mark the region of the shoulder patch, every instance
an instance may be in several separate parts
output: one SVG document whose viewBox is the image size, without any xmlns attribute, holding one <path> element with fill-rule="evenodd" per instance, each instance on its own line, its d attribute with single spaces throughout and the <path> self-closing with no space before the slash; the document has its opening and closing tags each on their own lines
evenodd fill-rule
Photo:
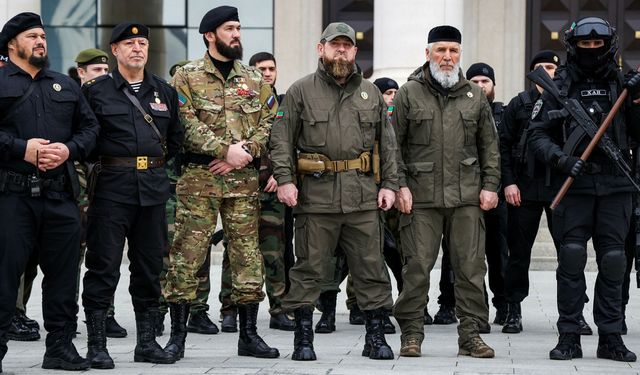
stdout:
<svg viewBox="0 0 640 375">
<path fill-rule="evenodd" d="M 188 101 L 188 100 L 185 95 L 181 94 L 183 93 L 178 92 L 178 96 L 179 106 L 181 107 L 185 105 Z"/>
<path fill-rule="evenodd" d="M 272 95 L 267 99 L 266 104 L 270 110 L 271 109 L 272 109 L 276 102 L 276 100 L 274 96 Z"/>
<path fill-rule="evenodd" d="M 283 111 L 279 111 L 276 113 L 276 117 L 274 118 L 279 119 L 280 119 L 284 117 L 284 113 Z"/>
<path fill-rule="evenodd" d="M 536 118 L 540 111 L 543 105 L 543 102 L 541 98 L 536 101 L 532 111 L 531 118 L 532 120 Z"/>
</svg>

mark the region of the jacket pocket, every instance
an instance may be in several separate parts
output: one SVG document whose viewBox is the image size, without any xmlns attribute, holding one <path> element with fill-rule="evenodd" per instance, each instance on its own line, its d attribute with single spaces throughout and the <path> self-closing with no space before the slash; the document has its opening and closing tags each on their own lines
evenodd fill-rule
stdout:
<svg viewBox="0 0 640 375">
<path fill-rule="evenodd" d="M 69 122 L 75 109 L 76 104 L 78 100 L 78 96 L 72 92 L 64 90 L 64 91 L 49 93 L 53 106 L 47 106 L 46 110 L 57 121 L 52 121 L 53 124 L 61 125 L 66 128 L 69 126 Z"/>
<path fill-rule="evenodd" d="M 461 202 L 466 203 L 479 204 L 479 194 L 481 189 L 480 176 L 480 167 L 477 158 L 471 157 L 460 161 L 459 171 L 460 197 Z"/>
<path fill-rule="evenodd" d="M 433 125 L 433 111 L 424 109 L 413 109 L 407 114 L 407 118 L 409 121 L 409 133 L 407 137 L 408 143 L 412 144 L 429 145 L 430 143 L 431 130 Z"/>
<path fill-rule="evenodd" d="M 413 196 L 413 202 L 426 203 L 434 201 L 435 189 L 434 162 L 418 162 L 414 163 L 406 164 L 407 172 L 407 184 Z"/>
<path fill-rule="evenodd" d="M 327 111 L 306 109 L 301 114 L 301 118 L 303 122 L 303 127 L 300 139 L 301 146 L 305 147 L 306 146 L 316 147 L 325 146 L 326 144 L 328 125 L 329 112 Z"/>
<path fill-rule="evenodd" d="M 358 110 L 359 122 L 360 128 L 363 141 L 363 147 L 366 149 L 372 149 L 375 139 L 375 126 L 380 120 L 380 113 L 374 110 Z"/>
<path fill-rule="evenodd" d="M 465 146 L 474 145 L 476 142 L 476 138 L 478 117 L 476 113 L 465 111 L 461 111 L 461 116 L 464 128 L 465 140 Z"/>
</svg>

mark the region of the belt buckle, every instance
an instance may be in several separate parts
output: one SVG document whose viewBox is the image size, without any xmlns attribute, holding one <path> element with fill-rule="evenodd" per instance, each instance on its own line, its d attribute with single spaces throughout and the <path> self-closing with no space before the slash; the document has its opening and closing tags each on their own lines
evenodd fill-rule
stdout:
<svg viewBox="0 0 640 375">
<path fill-rule="evenodd" d="M 136 159 L 136 169 L 140 170 L 144 170 L 148 169 L 148 157 L 144 156 L 138 156 Z"/>
<path fill-rule="evenodd" d="M 153 121 L 153 119 L 151 115 L 147 114 L 145 114 L 144 117 L 145 121 L 149 124 L 151 124 Z"/>
</svg>

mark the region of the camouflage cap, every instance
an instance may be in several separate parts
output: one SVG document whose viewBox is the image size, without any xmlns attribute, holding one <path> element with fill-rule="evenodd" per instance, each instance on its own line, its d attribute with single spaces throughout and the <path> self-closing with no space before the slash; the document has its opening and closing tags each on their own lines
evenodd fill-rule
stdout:
<svg viewBox="0 0 640 375">
<path fill-rule="evenodd" d="M 94 64 L 108 64 L 108 55 L 103 51 L 95 48 L 91 48 L 82 51 L 78 54 L 75 60 L 78 66 L 84 66 Z"/>
<path fill-rule="evenodd" d="M 342 36 L 346 37 L 350 39 L 355 46 L 356 40 L 355 32 L 353 28 L 347 24 L 342 22 L 336 22 L 328 25 L 323 32 L 321 37 L 321 41 L 330 41 L 338 37 Z"/>
<path fill-rule="evenodd" d="M 170 71 L 169 69 L 170 76 L 174 76 L 176 71 L 178 68 L 183 66 L 190 62 L 189 60 L 181 60 L 171 66 Z"/>
</svg>

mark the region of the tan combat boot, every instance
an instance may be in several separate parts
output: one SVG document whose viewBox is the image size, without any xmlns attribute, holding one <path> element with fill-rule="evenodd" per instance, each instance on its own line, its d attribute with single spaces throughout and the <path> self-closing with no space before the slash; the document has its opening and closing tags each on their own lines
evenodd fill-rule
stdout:
<svg viewBox="0 0 640 375">
<path fill-rule="evenodd" d="M 495 354 L 494 350 L 490 347 L 483 341 L 479 335 L 474 335 L 469 337 L 463 342 L 459 342 L 459 350 L 458 355 L 463 355 L 470 356 L 476 358 L 493 358 Z"/>
<path fill-rule="evenodd" d="M 407 337 L 401 337 L 401 345 L 400 356 L 409 357 L 421 357 L 421 349 L 422 339 L 416 336 L 409 336 Z"/>
</svg>

